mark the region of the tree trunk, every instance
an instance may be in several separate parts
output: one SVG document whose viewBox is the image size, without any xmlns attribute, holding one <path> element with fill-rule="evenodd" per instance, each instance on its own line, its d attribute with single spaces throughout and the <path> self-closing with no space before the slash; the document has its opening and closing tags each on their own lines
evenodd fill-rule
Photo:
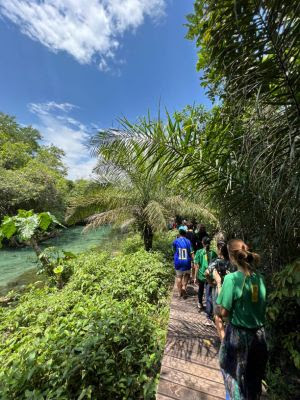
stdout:
<svg viewBox="0 0 300 400">
<path fill-rule="evenodd" d="M 41 252 L 42 252 L 40 247 L 39 246 L 37 241 L 35 240 L 37 239 L 31 238 L 30 242 L 29 242 L 31 247 L 32 247 L 35 252 L 38 258 L 40 256 Z"/>
<path fill-rule="evenodd" d="M 146 251 L 150 251 L 152 249 L 153 237 L 153 233 L 152 228 L 150 225 L 146 224 L 144 228 L 143 235 L 144 242 L 144 246 Z"/>
<path fill-rule="evenodd" d="M 39 259 L 45 269 L 46 268 L 49 266 L 48 259 L 47 261 L 46 257 L 40 257 L 40 255 L 42 252 L 41 248 L 40 248 L 36 239 L 35 238 L 31 238 L 29 244 L 30 242 L 30 246 L 32 247 L 36 254 L 38 259 Z"/>
</svg>

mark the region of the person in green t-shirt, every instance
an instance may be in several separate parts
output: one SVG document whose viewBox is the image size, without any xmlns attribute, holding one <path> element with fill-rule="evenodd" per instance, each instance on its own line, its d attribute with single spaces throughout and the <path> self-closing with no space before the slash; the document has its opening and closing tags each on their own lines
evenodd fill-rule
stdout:
<svg viewBox="0 0 300 400">
<path fill-rule="evenodd" d="M 221 368 L 224 378 L 226 390 L 231 399 L 239 400 L 250 399 L 258 399 L 261 393 L 261 382 L 264 375 L 267 359 L 267 348 L 264 329 L 266 305 L 266 290 L 263 277 L 254 269 L 259 260 L 259 255 L 249 251 L 248 246 L 241 240 L 234 239 L 228 242 L 229 261 L 237 267 L 237 271 L 225 276 L 221 291 L 216 302 L 219 306 L 219 316 L 228 318 L 229 322 L 224 331 L 224 324 L 221 329 L 221 337 L 222 341 L 219 355 Z"/>
<path fill-rule="evenodd" d="M 194 261 L 195 267 L 195 276 L 199 286 L 198 291 L 198 307 L 200 310 L 203 309 L 203 297 L 204 289 L 206 282 L 206 277 L 205 272 L 208 266 L 217 256 L 217 255 L 214 251 L 210 249 L 210 238 L 206 236 L 202 240 L 203 248 L 197 251 L 195 255 Z M 209 318 L 212 313 L 211 288 L 206 288 L 206 312 Z"/>
</svg>

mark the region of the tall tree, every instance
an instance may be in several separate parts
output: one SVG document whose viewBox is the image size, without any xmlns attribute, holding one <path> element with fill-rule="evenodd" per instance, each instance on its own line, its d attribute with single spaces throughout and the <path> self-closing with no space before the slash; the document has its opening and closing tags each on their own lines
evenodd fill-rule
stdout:
<svg viewBox="0 0 300 400">
<path fill-rule="evenodd" d="M 69 184 L 65 177 L 66 173 L 66 169 L 63 163 L 64 152 L 53 145 L 47 147 L 40 144 L 41 136 L 37 130 L 29 126 L 25 127 L 18 124 L 13 117 L 0 113 L 0 220 L 5 214 L 14 215 L 19 208 L 28 209 L 33 209 L 38 212 L 49 210 L 63 217 L 65 206 L 65 200 L 69 188 Z"/>
<path fill-rule="evenodd" d="M 227 0 L 220 2 L 209 0 L 196 0 L 193 14 L 187 16 L 188 38 L 195 39 L 199 50 L 197 68 L 203 70 L 202 84 L 209 89 L 211 97 L 219 96 L 222 100 L 222 119 L 218 118 L 217 123 L 227 126 L 226 137 L 231 136 L 234 140 L 231 154 L 234 158 L 237 167 L 228 169 L 227 187 L 231 187 L 231 198 L 224 202 L 228 214 L 234 213 L 234 207 L 241 210 L 240 223 L 251 237 L 251 228 L 256 227 L 258 241 L 265 248 L 269 248 L 269 259 L 277 268 L 288 259 L 292 259 L 296 256 L 297 242 L 297 232 L 300 228 L 299 224 L 300 194 L 299 188 L 300 152 L 299 130 L 300 124 L 300 21 L 299 17 L 300 3 L 294 0 L 284 2 L 276 0 Z M 253 205 L 254 211 L 249 213 L 245 199 Z"/>
<path fill-rule="evenodd" d="M 87 217 L 88 224 L 86 229 L 94 228 L 107 223 L 115 223 L 120 226 L 134 224 L 143 237 L 145 249 L 149 251 L 152 247 L 153 234 L 166 229 L 168 220 L 177 213 L 192 216 L 203 215 L 217 224 L 217 219 L 209 209 L 198 204 L 189 202 L 179 194 L 178 188 L 170 180 L 169 176 L 163 173 L 159 164 L 150 169 L 151 161 L 144 157 L 141 146 L 136 143 L 129 153 L 126 145 L 119 143 L 117 147 L 115 142 L 105 141 L 113 132 L 101 132 L 93 141 L 97 154 L 101 157 L 95 170 L 98 175 L 98 182 L 99 188 L 94 190 L 94 192 L 75 199 L 68 212 L 67 223 L 73 223 Z"/>
</svg>

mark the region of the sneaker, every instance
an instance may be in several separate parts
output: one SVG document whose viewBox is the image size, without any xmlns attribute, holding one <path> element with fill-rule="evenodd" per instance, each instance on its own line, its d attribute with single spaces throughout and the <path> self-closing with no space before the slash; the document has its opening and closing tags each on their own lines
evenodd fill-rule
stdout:
<svg viewBox="0 0 300 400">
<path fill-rule="evenodd" d="M 205 326 L 214 326 L 214 324 L 212 320 L 208 318 L 207 319 L 204 323 Z"/>
</svg>

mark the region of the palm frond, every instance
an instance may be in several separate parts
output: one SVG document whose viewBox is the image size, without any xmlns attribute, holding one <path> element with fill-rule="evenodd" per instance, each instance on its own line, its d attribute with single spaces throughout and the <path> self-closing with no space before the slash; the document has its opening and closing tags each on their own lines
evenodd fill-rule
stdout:
<svg viewBox="0 0 300 400">
<path fill-rule="evenodd" d="M 98 184 L 102 184 L 123 185 L 128 185 L 130 182 L 130 178 L 127 173 L 125 168 L 109 160 L 106 160 L 102 158 L 99 158 L 95 167 L 93 171 L 96 175 L 94 179 Z"/>
<path fill-rule="evenodd" d="M 128 221 L 128 217 L 130 214 L 130 209 L 127 208 L 129 207 L 119 207 L 121 208 L 117 208 L 99 213 L 91 216 L 86 219 L 87 224 L 83 230 L 83 234 L 89 231 L 90 230 L 95 229 L 103 225 L 109 224 L 113 224 L 117 222 L 121 223 L 121 221 Z"/>
<path fill-rule="evenodd" d="M 154 231 L 161 231 L 166 230 L 167 226 L 166 215 L 167 214 L 166 209 L 163 207 L 164 206 L 156 201 L 152 200 L 147 205 L 144 210 L 144 215 L 145 213 L 146 218 Z"/>
<path fill-rule="evenodd" d="M 100 185 L 98 189 L 91 194 L 88 193 L 80 197 L 74 198 L 67 209 L 66 218 L 66 222 L 69 224 L 73 224 L 77 222 L 82 221 L 88 217 L 97 213 L 123 206 L 126 207 L 130 207 L 134 201 L 134 192 L 131 187 L 121 186 L 118 187 L 112 186 L 105 187 Z"/>
<path fill-rule="evenodd" d="M 120 229 L 122 230 L 125 230 L 136 223 L 136 219 L 134 218 L 130 218 L 126 220 L 120 225 Z"/>
</svg>

